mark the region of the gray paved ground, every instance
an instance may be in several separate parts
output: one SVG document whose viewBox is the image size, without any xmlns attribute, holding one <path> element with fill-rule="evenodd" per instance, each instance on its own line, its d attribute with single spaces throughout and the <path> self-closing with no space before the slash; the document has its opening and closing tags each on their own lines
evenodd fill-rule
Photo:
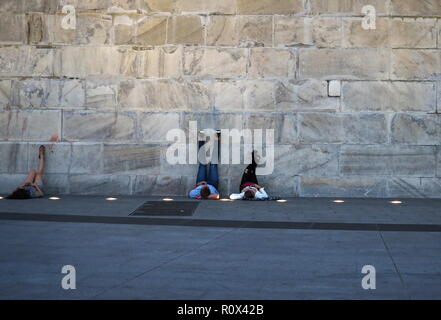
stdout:
<svg viewBox="0 0 441 320">
<path fill-rule="evenodd" d="M 441 299 L 441 232 L 405 232 L 279 229 L 179 226 L 0 220 L 0 299 L 55 299 L 59 298 L 114 299 L 308 299 L 390 299 Z M 202 202 L 193 217 L 183 217 L 179 219 L 206 219 L 268 221 L 310 221 L 352 223 L 422 224 L 441 225 L 440 200 L 405 200 L 402 205 L 394 206 L 384 199 L 347 199 L 346 203 L 337 205 L 326 199 L 289 199 L 287 203 L 265 202 Z M 144 202 L 147 198 L 122 198 L 115 202 L 107 202 L 101 197 L 63 197 L 60 201 L 39 200 L 19 201 L 0 200 L 0 212 L 108 216 L 125 217 Z M 77 275 L 77 289 L 65 291 L 61 287 L 61 267 L 68 264 L 76 266 Z M 366 291 L 361 288 L 361 270 L 364 265 L 374 265 L 377 272 L 377 289 Z"/>
</svg>

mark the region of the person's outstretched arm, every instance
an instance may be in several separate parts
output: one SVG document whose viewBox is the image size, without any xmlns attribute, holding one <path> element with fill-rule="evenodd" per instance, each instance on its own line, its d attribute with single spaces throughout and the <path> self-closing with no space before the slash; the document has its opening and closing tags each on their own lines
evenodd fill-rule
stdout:
<svg viewBox="0 0 441 320">
<path fill-rule="evenodd" d="M 234 193 L 230 195 L 230 199 L 233 200 L 238 200 L 243 198 L 244 194 L 245 193 Z"/>
<path fill-rule="evenodd" d="M 268 195 L 262 186 L 257 192 L 256 191 L 255 197 L 259 199 L 264 199 L 268 198 Z"/>
<path fill-rule="evenodd" d="M 210 194 L 207 199 L 214 200 L 218 200 L 219 198 L 219 194 Z"/>
</svg>

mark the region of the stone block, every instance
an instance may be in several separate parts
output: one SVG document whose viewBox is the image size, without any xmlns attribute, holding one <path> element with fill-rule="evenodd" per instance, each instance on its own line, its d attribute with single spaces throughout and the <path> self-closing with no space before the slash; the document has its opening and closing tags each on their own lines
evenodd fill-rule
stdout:
<svg viewBox="0 0 441 320">
<path fill-rule="evenodd" d="M 68 174 L 70 165 L 71 157 L 71 145 L 64 143 L 58 143 L 53 145 L 52 145 L 50 150 L 46 148 L 45 157 L 45 173 L 61 173 Z M 39 148 L 41 144 L 29 144 L 29 163 L 28 170 L 33 170 L 31 169 L 37 170 L 39 161 L 38 156 Z"/>
<path fill-rule="evenodd" d="M 274 129 L 274 144 L 283 143 L 296 143 L 298 139 L 297 138 L 297 116 L 294 114 L 266 113 L 257 113 L 255 114 L 249 114 L 245 115 L 244 123 L 244 128 L 253 130 L 258 129 L 262 129 L 263 133 L 263 141 L 266 145 L 266 140 L 265 129 Z M 273 144 L 270 140 L 269 144 Z"/>
<path fill-rule="evenodd" d="M 189 16 L 174 16 L 169 18 L 168 25 L 168 43 L 172 44 L 195 45 L 199 45 L 204 44 L 204 27 L 202 17 L 193 15 Z"/>
<path fill-rule="evenodd" d="M 184 51 L 184 75 L 191 76 L 205 77 L 224 78 L 240 77 L 246 75 L 247 61 L 247 54 L 246 49 L 218 49 L 208 48 L 204 49 L 186 48 Z"/>
<path fill-rule="evenodd" d="M 139 116 L 143 135 L 143 141 L 150 142 L 167 142 L 167 131 L 174 129 L 180 129 L 180 115 L 177 113 L 144 113 Z"/>
<path fill-rule="evenodd" d="M 65 80 L 60 83 L 60 107 L 75 108 L 81 108 L 85 106 L 86 98 L 85 84 L 84 81 L 78 80 L 72 80 L 68 79 L 70 80 Z"/>
<path fill-rule="evenodd" d="M 135 76 L 137 72 L 136 55 L 136 51 L 128 48 L 110 47 L 88 47 L 64 47 L 58 52 L 57 57 L 56 75 L 67 77 L 78 77 L 82 78 L 90 76 Z"/>
<path fill-rule="evenodd" d="M 267 16 L 210 16 L 207 25 L 207 45 L 216 46 L 240 46 L 244 47 L 255 46 L 272 46 L 272 18 Z"/>
<path fill-rule="evenodd" d="M 433 177 L 435 174 L 436 148 L 429 146 L 418 146 L 376 145 L 371 146 L 341 146 L 340 169 L 342 174 L 347 175 L 384 176 L 401 176 Z"/>
<path fill-rule="evenodd" d="M 237 0 L 237 14 L 290 14 L 299 13 L 304 10 L 304 2 L 301 0 L 287 0 L 283 1 L 263 0 Z"/>
<path fill-rule="evenodd" d="M 250 63 L 248 69 L 248 76 L 252 78 L 271 78 L 282 77 L 286 78 L 290 77 L 294 77 L 296 69 L 296 60 L 295 53 L 289 50 L 285 50 L 262 48 L 255 48 L 250 50 Z"/>
<path fill-rule="evenodd" d="M 13 98 L 12 93 L 13 95 L 12 88 L 13 81 L 9 80 L 5 79 L 7 80 L 0 80 L 0 110 L 11 106 L 13 102 Z"/>
<path fill-rule="evenodd" d="M 316 145 L 280 145 L 275 147 L 274 175 L 282 175 L 319 176 L 338 176 L 339 172 L 338 163 L 338 150 L 336 146 Z"/>
<path fill-rule="evenodd" d="M 373 6 L 376 10 L 377 15 L 383 15 L 388 13 L 388 1 L 380 0 L 310 0 L 310 9 L 312 14 L 326 14 L 349 15 L 362 15 L 362 8 L 367 5 Z"/>
<path fill-rule="evenodd" d="M 39 43 L 48 44 L 74 44 L 76 39 L 76 30 L 68 29 L 64 29 L 62 26 L 62 22 L 65 17 L 65 14 L 46 15 L 39 13 L 33 13 L 28 18 L 29 38 L 29 42 L 37 44 Z M 81 24 L 78 17 L 76 25 L 78 30 Z"/>
<path fill-rule="evenodd" d="M 25 174 L 0 174 L 0 181 L 3 183 L 0 183 L 0 193 L 2 196 L 6 196 L 13 192 L 18 185 L 22 184 L 25 180 L 27 175 Z"/>
<path fill-rule="evenodd" d="M 70 174 L 101 174 L 103 171 L 103 150 L 102 144 L 72 144 L 70 171 L 69 169 Z"/>
<path fill-rule="evenodd" d="M 389 196 L 396 198 L 440 198 L 441 194 L 441 180 L 437 178 L 401 178 L 391 178 L 388 182 Z"/>
<path fill-rule="evenodd" d="M 224 111 L 244 111 L 244 94 L 245 88 L 242 81 L 217 81 L 212 84 L 210 88 L 216 110 L 223 112 Z"/>
<path fill-rule="evenodd" d="M 300 142 L 307 143 L 342 143 L 365 144 L 379 144 L 387 142 L 387 126 L 385 116 L 381 114 L 352 114 L 314 113 L 299 114 L 299 136 Z"/>
<path fill-rule="evenodd" d="M 110 16 L 106 15 L 97 14 L 91 13 L 84 14 L 78 15 L 77 19 L 77 23 L 76 36 L 75 43 L 82 45 L 102 45 L 109 44 L 111 40 L 111 36 L 112 20 Z"/>
<path fill-rule="evenodd" d="M 313 41 L 312 37 L 313 29 L 312 18 L 307 18 L 291 16 L 275 16 L 274 21 L 274 40 L 275 46 L 287 46 L 312 45 Z"/>
<path fill-rule="evenodd" d="M 136 139 L 135 128 L 135 121 L 132 114 L 111 112 L 107 113 L 97 112 L 64 112 L 63 117 L 64 128 L 63 131 L 63 138 L 67 141 L 132 141 Z"/>
<path fill-rule="evenodd" d="M 423 19 L 401 18 L 396 18 L 391 20 L 390 43 L 392 48 L 436 48 L 437 30 L 437 23 L 436 19 Z"/>
<path fill-rule="evenodd" d="M 435 50 L 419 50 L 398 49 L 392 50 L 391 61 L 391 79 L 401 80 L 424 79 L 433 79 L 438 77 L 441 72 L 441 55 L 439 51 Z"/>
<path fill-rule="evenodd" d="M 21 173 L 26 174 L 28 171 L 28 144 L 4 143 L 0 143 L 0 174 L 6 173 L 10 173 L 14 174 Z"/>
<path fill-rule="evenodd" d="M 139 145 L 128 144 L 120 145 L 105 145 L 103 147 L 103 172 L 106 174 L 152 174 L 152 175 L 160 173 L 160 155 L 161 150 L 159 146 L 153 145 L 145 145 L 147 144 Z"/>
<path fill-rule="evenodd" d="M 275 102 L 274 98 L 275 86 L 274 82 L 268 81 L 247 81 L 243 83 L 245 88 L 244 97 L 245 109 L 251 111 L 275 111 Z"/>
<path fill-rule="evenodd" d="M 55 196 L 60 195 L 69 194 L 69 176 L 65 174 L 45 174 L 43 180 L 44 184 L 44 188 L 43 190 L 45 194 L 45 196 Z"/>
<path fill-rule="evenodd" d="M 60 112 L 56 111 L 6 111 L 4 112 L 0 112 L 0 140 L 19 141 L 47 141 L 51 136 L 55 135 L 60 136 L 61 119 Z"/>
<path fill-rule="evenodd" d="M 440 145 L 441 139 L 441 116 L 437 114 L 426 114 L 422 115 L 412 114 L 395 114 L 392 119 L 391 132 L 391 139 L 393 143 L 401 144 L 422 145 Z"/>
<path fill-rule="evenodd" d="M 139 8 L 145 12 L 152 13 L 156 13 L 160 12 L 167 13 L 178 13 L 176 6 L 176 0 L 139 0 Z"/>
<path fill-rule="evenodd" d="M 342 41 L 342 18 L 331 18 L 315 17 L 312 21 L 313 28 L 312 35 L 313 42 L 317 47 L 322 48 L 334 48 L 341 47 Z"/>
<path fill-rule="evenodd" d="M 365 30 L 362 26 L 362 22 L 363 18 L 349 18 L 347 19 L 343 19 L 343 47 L 352 48 L 384 48 L 389 46 L 389 42 L 390 24 L 388 18 L 376 18 L 376 29 L 371 29 Z"/>
<path fill-rule="evenodd" d="M 133 195 L 144 196 L 152 196 L 158 195 L 162 196 L 166 195 L 171 196 L 180 196 L 187 195 L 188 189 L 188 178 L 184 176 L 165 176 L 137 175 L 134 181 L 133 190 Z"/>
<path fill-rule="evenodd" d="M 0 43 L 23 43 L 26 41 L 25 34 L 26 36 L 25 29 L 25 17 L 21 14 L 16 14 L 8 13 L 6 14 L 2 14 L 2 18 L 0 20 Z"/>
<path fill-rule="evenodd" d="M 163 80 L 158 81 L 154 80 L 130 80 L 121 82 L 118 95 L 119 99 L 119 103 L 122 108 L 129 109 L 156 110 L 160 110 L 183 109 L 206 110 L 212 105 L 209 90 L 206 85 L 200 82 L 192 81 L 194 82 L 185 81 Z"/>
<path fill-rule="evenodd" d="M 368 82 L 344 82 L 343 87 L 342 108 L 346 111 L 382 111 L 387 112 L 391 111 L 400 112 L 434 112 L 436 109 L 436 88 L 434 83 L 426 82 L 396 82 L 370 81 Z"/>
<path fill-rule="evenodd" d="M 328 80 L 343 79 L 388 79 L 390 66 L 389 63 L 389 51 L 384 49 L 352 49 L 348 50 L 332 49 L 300 49 L 299 54 L 299 79 L 305 79 L 316 78 Z"/>
<path fill-rule="evenodd" d="M 146 45 L 151 46 L 162 45 L 166 43 L 167 25 L 167 18 L 160 16 L 144 16 L 139 19 L 136 23 L 136 43 L 140 45 Z"/>
<path fill-rule="evenodd" d="M 36 108 L 55 107 L 59 107 L 60 99 L 60 81 L 55 79 L 26 79 L 26 80 L 15 82 L 15 90 L 18 97 L 18 105 L 23 108 Z"/>
<path fill-rule="evenodd" d="M 387 179 L 380 177 L 351 176 L 353 177 L 301 177 L 300 190 L 300 197 L 358 197 L 362 198 L 365 197 L 380 198 L 388 196 L 387 189 Z"/>
<path fill-rule="evenodd" d="M 414 1 L 412 0 L 391 0 L 390 4 L 391 8 L 391 14 L 395 16 L 441 16 L 441 3 L 437 0 Z"/>
<path fill-rule="evenodd" d="M 91 80 L 86 80 L 86 104 L 87 108 L 108 109 L 116 109 L 117 105 L 118 83 L 116 83 L 112 80 L 93 79 Z"/>
<path fill-rule="evenodd" d="M 267 176 L 259 176 L 258 179 L 259 185 L 262 185 L 265 189 L 269 196 L 277 196 L 281 197 L 285 196 L 289 197 L 298 196 L 298 179 L 294 175 L 288 174 L 289 175 L 278 176 L 274 177 L 269 175 Z M 236 185 L 232 192 L 236 192 Z"/>
<path fill-rule="evenodd" d="M 138 75 L 143 78 L 179 78 L 182 74 L 183 47 L 169 47 L 157 48 L 159 47 L 138 52 L 139 66 L 139 71 Z"/>
<path fill-rule="evenodd" d="M 224 14 L 236 14 L 236 0 L 212 0 L 208 1 L 204 0 L 179 0 L 175 2 L 175 7 L 178 12 L 185 13 L 189 12 L 194 13 Z"/>
<path fill-rule="evenodd" d="M 276 87 L 275 97 L 276 103 L 276 109 L 279 111 L 327 111 L 338 110 L 340 103 L 338 98 L 330 97 L 328 95 L 328 85 L 327 81 L 311 80 L 310 81 L 288 82 L 279 82 Z"/>
<path fill-rule="evenodd" d="M 46 49 L 29 46 L 24 46 L 20 47 L 0 47 L 0 76 L 53 76 L 54 51 L 51 49 Z"/>
<path fill-rule="evenodd" d="M 328 84 L 328 96 L 333 97 L 340 97 L 341 95 L 341 81 L 335 80 L 330 80 Z"/>
<path fill-rule="evenodd" d="M 136 43 L 136 38 L 137 20 L 136 16 L 122 15 L 118 15 L 114 17 L 113 22 L 112 28 L 113 42 L 116 45 L 132 45 Z"/>
<path fill-rule="evenodd" d="M 126 195 L 131 195 L 131 183 L 130 176 L 120 175 L 96 175 L 84 174 L 82 175 L 69 175 L 69 189 L 71 194 L 86 195 L 101 195 L 105 196 Z"/>
</svg>

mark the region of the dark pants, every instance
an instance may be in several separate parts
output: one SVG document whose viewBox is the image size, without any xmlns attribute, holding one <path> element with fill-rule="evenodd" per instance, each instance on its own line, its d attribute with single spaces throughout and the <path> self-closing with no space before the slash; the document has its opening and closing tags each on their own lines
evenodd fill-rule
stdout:
<svg viewBox="0 0 441 320">
<path fill-rule="evenodd" d="M 206 181 L 208 184 L 213 185 L 218 190 L 219 180 L 218 170 L 218 166 L 219 165 L 210 163 L 209 165 L 205 164 L 203 164 L 199 162 L 198 174 L 197 175 L 196 184 L 202 181 Z M 199 149 L 204 145 L 205 141 L 199 141 Z M 207 166 L 208 168 L 208 177 L 207 174 Z"/>
<path fill-rule="evenodd" d="M 239 192 L 241 192 L 245 183 L 249 183 L 258 184 L 258 182 L 256 174 L 256 169 L 257 165 L 254 158 L 254 151 L 252 154 L 252 163 L 248 165 L 246 169 L 245 169 L 241 180 Z"/>
</svg>

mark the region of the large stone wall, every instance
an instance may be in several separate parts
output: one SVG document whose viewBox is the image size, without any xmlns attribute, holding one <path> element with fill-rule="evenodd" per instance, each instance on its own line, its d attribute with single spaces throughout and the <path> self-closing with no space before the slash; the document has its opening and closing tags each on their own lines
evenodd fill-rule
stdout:
<svg viewBox="0 0 441 320">
<path fill-rule="evenodd" d="M 183 195 L 194 182 L 197 165 L 172 166 L 165 161 L 166 132 L 175 127 L 187 128 L 190 120 L 198 120 L 199 127 L 232 128 L 276 128 L 274 174 L 260 179 L 270 193 L 294 196 L 415 197 L 441 197 L 441 87 L 441 0 L 63 0 L 0 0 L 0 193 L 8 192 L 23 179 L 28 170 L 36 166 L 38 145 L 55 135 L 60 137 L 48 154 L 46 184 L 48 192 L 79 194 Z M 237 191 L 243 165 L 221 165 L 221 190 L 224 194 Z M 362 29 L 363 5 L 373 5 L 377 12 L 376 30 Z M 62 7 L 71 4 L 76 8 L 76 30 L 64 29 Z"/>
</svg>

